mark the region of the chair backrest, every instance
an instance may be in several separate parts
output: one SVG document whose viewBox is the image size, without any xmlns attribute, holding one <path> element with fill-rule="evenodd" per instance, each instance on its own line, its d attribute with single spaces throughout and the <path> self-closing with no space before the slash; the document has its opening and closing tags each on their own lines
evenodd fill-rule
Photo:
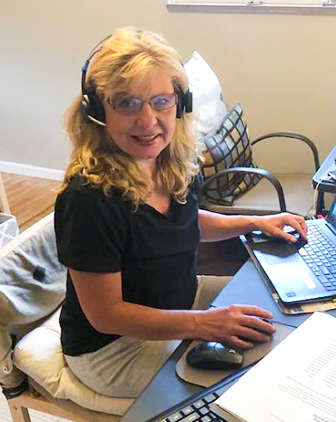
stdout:
<svg viewBox="0 0 336 422">
<path fill-rule="evenodd" d="M 15 238 L 0 249 L 0 377 L 0 383 L 7 388 L 13 388 L 18 386 L 24 377 L 17 368 L 13 367 L 11 356 L 13 344 L 13 335 L 20 337 L 38 322 L 49 315 L 60 305 L 64 298 L 66 285 L 66 268 L 58 262 L 53 222 L 53 214 L 50 214 Z"/>
<path fill-rule="evenodd" d="M 284 174 L 280 175 L 278 174 L 276 179 L 281 189 L 281 200 L 279 200 L 279 195 L 273 184 L 265 179 L 261 180 L 255 187 L 237 199 L 233 205 L 228 205 L 213 203 L 204 199 L 201 203 L 201 207 L 216 212 L 226 214 L 265 215 L 287 211 L 307 217 L 309 217 L 315 214 L 315 208 L 314 204 L 315 200 L 314 190 L 311 187 L 311 176 L 306 174 Z"/>
</svg>

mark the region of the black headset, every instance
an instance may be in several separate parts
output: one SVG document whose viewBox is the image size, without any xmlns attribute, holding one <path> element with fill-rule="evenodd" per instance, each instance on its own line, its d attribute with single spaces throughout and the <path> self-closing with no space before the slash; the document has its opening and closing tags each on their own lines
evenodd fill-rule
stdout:
<svg viewBox="0 0 336 422">
<path fill-rule="evenodd" d="M 97 44 L 92 51 L 82 68 L 81 89 L 82 93 L 81 106 L 82 113 L 87 121 L 104 127 L 106 124 L 105 110 L 101 99 L 97 93 L 96 87 L 93 79 L 86 83 L 86 76 L 90 61 L 95 54 L 103 47 L 98 48 L 112 35 L 109 35 Z M 192 112 L 192 94 L 189 89 L 185 92 L 178 88 L 176 92 L 178 96 L 177 104 L 176 117 L 181 119 L 183 112 L 189 113 Z"/>
</svg>

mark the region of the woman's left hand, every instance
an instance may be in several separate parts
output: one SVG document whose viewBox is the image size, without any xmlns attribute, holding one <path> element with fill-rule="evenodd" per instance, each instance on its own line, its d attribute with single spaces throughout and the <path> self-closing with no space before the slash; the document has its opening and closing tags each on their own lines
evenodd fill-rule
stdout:
<svg viewBox="0 0 336 422">
<path fill-rule="evenodd" d="M 281 238 L 288 241 L 288 242 L 295 243 L 297 242 L 297 238 L 292 234 L 288 233 L 283 230 L 285 226 L 289 226 L 296 230 L 303 239 L 307 241 L 307 227 L 304 218 L 301 216 L 288 213 L 279 214 L 264 216 L 259 217 L 257 222 L 258 228 L 264 233 L 269 236 Z"/>
</svg>

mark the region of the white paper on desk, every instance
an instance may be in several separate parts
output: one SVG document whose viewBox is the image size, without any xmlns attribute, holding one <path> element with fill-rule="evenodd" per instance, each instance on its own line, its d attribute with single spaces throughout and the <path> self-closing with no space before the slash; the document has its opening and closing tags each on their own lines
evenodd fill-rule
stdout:
<svg viewBox="0 0 336 422">
<path fill-rule="evenodd" d="M 336 422 L 336 318 L 328 314 L 317 312 L 311 316 L 268 354 L 220 397 L 216 400 L 215 404 L 224 410 L 228 421 L 269 422 Z M 229 416 L 230 412 L 237 417 Z"/>
</svg>

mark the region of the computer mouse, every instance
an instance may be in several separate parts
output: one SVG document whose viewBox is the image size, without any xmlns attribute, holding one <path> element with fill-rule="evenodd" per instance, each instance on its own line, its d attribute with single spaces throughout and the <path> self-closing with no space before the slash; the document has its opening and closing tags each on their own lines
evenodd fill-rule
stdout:
<svg viewBox="0 0 336 422">
<path fill-rule="evenodd" d="M 251 232 L 252 239 L 253 237 L 255 241 L 256 240 L 260 240 L 271 242 L 284 243 L 288 243 L 288 241 L 278 237 L 272 236 L 266 234 L 260 230 L 255 230 Z"/>
<path fill-rule="evenodd" d="M 243 355 L 237 350 L 231 347 L 223 345 L 222 343 L 216 342 L 205 342 L 199 344 L 193 348 L 187 353 L 186 360 L 189 365 L 196 368 L 203 369 L 233 369 L 238 368 L 242 365 L 243 361 Z"/>
<path fill-rule="evenodd" d="M 302 237 L 298 231 L 294 229 L 290 230 L 287 230 L 287 232 L 291 234 L 297 239 L 296 243 L 294 243 L 294 245 L 297 250 L 304 246 L 308 243 L 308 240 Z"/>
<path fill-rule="evenodd" d="M 275 237 L 266 235 L 266 234 L 259 230 L 256 230 L 251 232 L 252 237 L 259 239 L 261 239 L 284 244 L 293 244 L 282 238 Z M 305 239 L 294 229 L 287 229 L 286 232 L 289 233 L 294 236 L 297 240 L 298 241 L 294 244 L 298 249 L 308 243 L 306 239 Z"/>
</svg>

